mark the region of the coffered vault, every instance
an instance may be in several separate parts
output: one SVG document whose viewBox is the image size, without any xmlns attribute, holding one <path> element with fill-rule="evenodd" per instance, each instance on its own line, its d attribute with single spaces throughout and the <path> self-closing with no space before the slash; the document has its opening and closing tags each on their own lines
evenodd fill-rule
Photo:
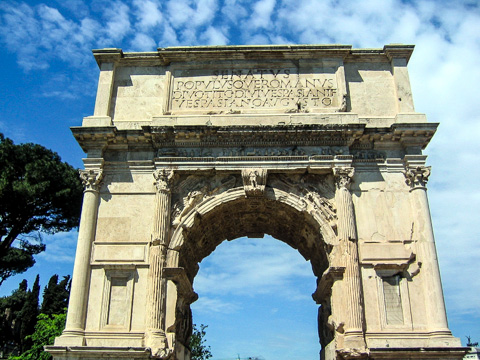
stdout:
<svg viewBox="0 0 480 360">
<path fill-rule="evenodd" d="M 295 248 L 311 265 L 318 284 L 312 296 L 319 306 L 319 329 L 322 359 L 461 359 L 466 350 L 448 329 L 426 190 L 430 170 L 423 152 L 438 127 L 414 110 L 407 67 L 414 46 L 389 44 L 382 49 L 355 49 L 342 45 L 295 45 L 287 46 L 171 47 L 148 53 L 124 53 L 119 49 L 93 50 L 100 72 L 94 115 L 84 118 L 82 126 L 71 130 L 87 156 L 80 174 L 85 186 L 84 199 L 66 328 L 47 350 L 57 359 L 144 358 L 189 359 L 188 339 L 191 334 L 191 305 L 198 297 L 192 286 L 201 260 L 211 254 L 222 241 L 243 237 L 260 237 L 267 233 Z"/>
</svg>

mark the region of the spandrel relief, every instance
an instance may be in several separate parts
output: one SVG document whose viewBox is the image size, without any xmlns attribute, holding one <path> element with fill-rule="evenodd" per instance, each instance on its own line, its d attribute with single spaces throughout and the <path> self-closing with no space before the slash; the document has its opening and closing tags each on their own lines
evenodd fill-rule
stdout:
<svg viewBox="0 0 480 360">
<path fill-rule="evenodd" d="M 238 174 L 237 176 L 229 174 L 230 175 L 201 176 L 191 175 L 181 179 L 175 187 L 172 200 L 173 205 L 172 220 L 172 226 L 178 226 L 187 214 L 199 204 L 203 201 L 212 196 L 220 194 L 236 186 L 237 182 L 241 183 L 240 177 Z"/>
<path fill-rule="evenodd" d="M 295 195 L 302 199 L 306 211 L 319 211 L 326 220 L 331 222 L 337 219 L 336 210 L 334 202 L 335 191 L 332 176 L 312 174 L 294 174 L 290 175 L 282 174 L 272 174 L 269 178 L 268 184 L 271 186 Z"/>
</svg>

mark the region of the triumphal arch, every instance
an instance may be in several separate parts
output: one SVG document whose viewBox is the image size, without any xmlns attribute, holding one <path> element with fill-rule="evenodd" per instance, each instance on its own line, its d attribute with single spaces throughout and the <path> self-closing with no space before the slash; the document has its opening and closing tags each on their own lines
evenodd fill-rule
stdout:
<svg viewBox="0 0 480 360">
<path fill-rule="evenodd" d="M 356 49 L 341 45 L 298 45 L 286 46 L 163 47 L 156 52 L 126 53 L 119 49 L 94 50 L 100 73 L 94 115 L 84 118 L 82 126 L 72 128 L 73 134 L 87 155 L 80 173 L 85 190 L 67 321 L 63 334 L 47 349 L 56 359 L 145 358 L 189 360 L 188 342 L 192 323 L 190 306 L 197 298 L 193 285 L 200 261 L 213 252 L 222 241 L 268 234 L 290 245 L 311 263 L 313 276 L 318 280 L 312 299 L 319 305 L 318 322 L 321 359 L 461 359 L 465 351 L 448 328 L 426 190 L 430 172 L 423 152 L 439 125 L 426 120 L 425 114 L 415 112 L 407 68 L 414 46 L 389 45 L 381 49 Z"/>
</svg>

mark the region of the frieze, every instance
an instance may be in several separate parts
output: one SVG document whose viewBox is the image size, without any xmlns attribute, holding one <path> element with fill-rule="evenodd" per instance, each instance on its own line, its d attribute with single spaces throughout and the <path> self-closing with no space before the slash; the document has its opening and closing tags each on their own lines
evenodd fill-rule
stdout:
<svg viewBox="0 0 480 360">
<path fill-rule="evenodd" d="M 350 154 L 352 155 L 354 160 L 384 160 L 388 157 L 386 151 L 372 150 L 350 150 Z"/>
<path fill-rule="evenodd" d="M 329 147 L 301 147 L 294 146 L 290 147 L 236 147 L 214 148 L 193 148 L 171 147 L 158 149 L 156 154 L 158 158 L 162 158 L 166 157 L 173 158 L 177 157 L 184 158 L 206 158 L 211 157 L 215 158 L 234 157 L 267 157 L 290 156 L 307 156 L 328 155 L 333 156 L 345 154 L 347 150 L 343 147 L 339 146 Z"/>
</svg>

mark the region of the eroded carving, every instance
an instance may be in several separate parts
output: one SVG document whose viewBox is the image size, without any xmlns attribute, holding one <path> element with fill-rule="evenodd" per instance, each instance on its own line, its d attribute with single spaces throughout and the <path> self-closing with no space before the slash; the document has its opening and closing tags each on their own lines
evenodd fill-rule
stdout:
<svg viewBox="0 0 480 360">
<path fill-rule="evenodd" d="M 346 112 L 347 110 L 347 94 L 343 94 L 342 98 L 342 102 L 340 107 L 338 111 L 341 112 Z"/>
<path fill-rule="evenodd" d="M 296 195 L 300 197 L 304 204 L 305 211 L 319 211 L 326 220 L 333 222 L 337 219 L 336 208 L 333 202 L 331 201 L 334 197 L 334 190 L 332 186 L 332 180 L 327 176 L 311 174 L 294 174 L 290 175 L 280 174 L 273 174 L 269 179 L 269 183 L 272 187 L 277 188 Z"/>
<path fill-rule="evenodd" d="M 156 187 L 157 191 L 161 192 L 170 191 L 170 187 L 173 181 L 174 175 L 174 171 L 170 169 L 159 169 L 155 171 L 154 170 L 153 174 L 155 181 L 154 183 Z"/>
<path fill-rule="evenodd" d="M 246 196 L 249 197 L 261 196 L 264 194 L 267 177 L 267 169 L 256 168 L 258 169 L 242 169 L 242 178 Z"/>
<path fill-rule="evenodd" d="M 431 167 L 421 166 L 416 167 L 407 169 L 403 172 L 406 178 L 406 183 L 412 189 L 420 187 L 425 187 L 428 181 L 431 171 Z"/>
<path fill-rule="evenodd" d="M 87 170 L 79 170 L 79 174 L 84 187 L 85 191 L 98 191 L 101 183 L 103 179 L 103 173 L 102 169 L 94 170 L 95 169 L 91 169 Z"/>
<path fill-rule="evenodd" d="M 349 189 L 351 182 L 352 179 L 354 175 L 354 168 L 352 167 L 335 167 L 334 169 L 333 167 L 333 172 L 335 179 L 335 183 L 338 189 L 342 189 L 344 188 Z"/>
<path fill-rule="evenodd" d="M 309 156 L 328 155 L 332 156 L 345 154 L 346 150 L 341 146 L 317 146 L 313 147 L 293 145 L 286 147 L 279 146 L 275 147 L 267 146 L 243 147 L 239 146 L 211 148 L 205 147 L 200 148 L 192 147 L 163 147 L 157 151 L 157 157 L 180 157 L 211 158 L 234 157 L 265 157 L 288 156 Z M 377 158 L 381 156 L 373 155 L 369 153 L 368 156 L 362 153 L 359 158 Z"/>
<path fill-rule="evenodd" d="M 186 215 L 200 203 L 210 197 L 224 192 L 225 191 L 234 187 L 237 181 L 236 177 L 233 175 L 201 176 L 191 175 L 186 178 L 177 185 L 175 189 L 173 210 L 172 215 L 172 225 L 176 227 L 180 224 Z"/>
</svg>

